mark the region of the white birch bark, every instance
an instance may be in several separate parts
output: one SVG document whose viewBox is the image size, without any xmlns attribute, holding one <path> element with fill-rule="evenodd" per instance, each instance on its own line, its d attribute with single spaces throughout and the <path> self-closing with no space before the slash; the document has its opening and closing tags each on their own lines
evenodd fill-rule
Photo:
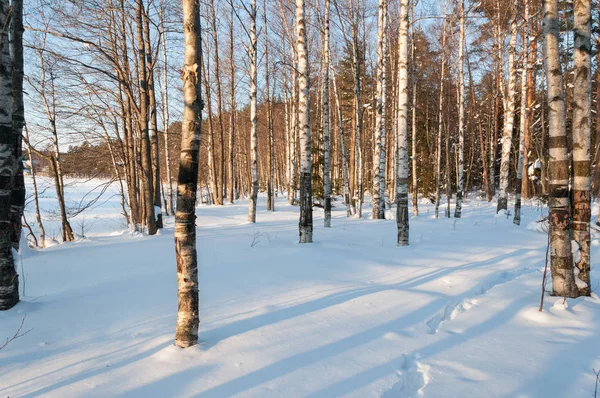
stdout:
<svg viewBox="0 0 600 398">
<path fill-rule="evenodd" d="M 504 104 L 504 124 L 503 133 L 501 141 L 502 146 L 501 155 L 500 178 L 498 196 L 497 213 L 501 210 L 506 210 L 508 205 L 508 191 L 510 158 L 515 115 L 516 74 L 515 59 L 517 35 L 517 12 L 518 0 L 515 0 L 515 4 L 513 4 L 512 17 L 510 31 L 510 37 L 508 59 L 508 84 Z"/>
<path fill-rule="evenodd" d="M 445 72 L 446 66 L 445 54 L 446 34 L 448 20 L 445 16 L 443 24 L 441 47 L 441 68 L 440 77 L 439 98 L 438 121 L 437 143 L 436 156 L 436 184 L 435 207 L 434 212 L 435 218 L 439 217 L 440 194 L 441 176 L 441 163 L 442 141 L 443 121 L 444 87 Z M 446 5 L 444 8 L 444 15 L 446 12 Z"/>
<path fill-rule="evenodd" d="M 323 115 L 324 158 L 324 197 L 325 201 L 324 210 L 324 226 L 327 228 L 331 227 L 331 165 L 330 124 L 330 107 L 329 105 L 330 91 L 329 87 L 330 83 L 330 0 L 325 0 L 324 23 L 325 21 L 324 46 L 324 64 Z"/>
<path fill-rule="evenodd" d="M 313 226 L 312 207 L 312 184 L 311 161 L 311 150 L 310 146 L 311 140 L 309 106 L 309 85 L 308 58 L 306 42 L 305 0 L 296 0 L 296 24 L 298 64 L 298 79 L 299 83 L 298 98 L 298 121 L 300 129 L 299 133 L 300 141 L 300 208 L 299 231 L 299 243 L 312 243 Z"/>
<path fill-rule="evenodd" d="M 529 9 L 528 0 L 523 0 L 524 14 L 524 20 L 525 28 L 522 34 L 523 38 L 522 43 L 522 58 L 521 81 L 519 133 L 519 143 L 517 167 L 517 176 L 514 215 L 513 223 L 520 226 L 521 216 L 521 200 L 523 172 L 523 167 L 525 147 L 526 124 L 528 115 L 527 102 L 528 90 L 529 84 L 528 79 L 530 66 L 528 61 L 529 59 L 529 38 L 530 34 L 529 19 Z"/>
<path fill-rule="evenodd" d="M 14 155 L 14 140 L 12 128 L 12 114 L 13 110 L 12 97 L 11 57 L 9 51 L 9 36 L 7 27 L 10 16 L 10 6 L 8 0 L 0 0 L 0 25 L 4 27 L 0 32 L 0 147 L 0 214 L 0 249 L 3 254 L 0 258 L 0 310 L 7 310 L 15 306 L 19 301 L 19 280 L 14 261 L 11 240 L 11 224 L 10 219 L 11 193 L 17 166 L 17 161 Z"/>
<path fill-rule="evenodd" d="M 544 0 L 543 19 L 544 49 L 544 64 L 547 83 L 549 150 L 548 173 L 550 189 L 549 205 L 550 209 L 550 249 L 553 295 L 571 297 L 577 295 L 572 257 L 570 231 L 571 227 L 569 203 L 569 164 L 567 144 L 565 101 L 562 72 L 559 55 L 560 31 L 560 25 L 557 0 Z"/>
<path fill-rule="evenodd" d="M 257 38 L 256 23 L 257 11 L 256 0 L 251 0 L 250 17 L 251 22 L 250 33 L 250 44 L 249 48 L 250 58 L 250 120 L 251 124 L 250 139 L 250 146 L 251 190 L 249 199 L 248 222 L 256 223 L 256 210 L 258 195 L 258 145 L 257 122 Z"/>
<path fill-rule="evenodd" d="M 386 106 L 387 98 L 386 75 L 387 39 L 387 0 L 379 0 L 378 11 L 378 36 L 377 59 L 377 87 L 376 100 L 377 104 L 375 130 L 374 134 L 375 148 L 373 160 L 372 210 L 372 219 L 385 219 L 385 186 L 386 116 Z"/>
<path fill-rule="evenodd" d="M 591 63 L 590 59 L 591 47 L 591 0 L 580 0 L 574 2 L 574 72 L 573 141 L 573 238 L 579 246 L 579 261 L 574 258 L 577 274 L 576 279 L 579 295 L 587 296 L 591 295 L 590 266 L 590 237 L 591 199 L 590 195 L 591 173 L 591 160 L 590 156 L 591 136 L 591 98 Z"/>
<path fill-rule="evenodd" d="M 408 43 L 408 31 L 409 21 L 408 14 L 409 0 L 401 0 L 400 5 L 400 25 L 399 29 L 398 66 L 398 94 L 399 98 L 398 103 L 398 130 L 397 139 L 398 143 L 397 162 L 398 166 L 397 173 L 397 185 L 398 189 L 396 194 L 397 212 L 396 217 L 397 221 L 398 237 L 397 242 L 398 246 L 407 246 L 409 242 L 408 194 L 408 171 L 409 167 L 408 150 Z"/>
<path fill-rule="evenodd" d="M 457 188 L 456 203 L 454 215 L 455 218 L 461 218 L 463 197 L 464 183 L 464 117 L 465 113 L 464 109 L 465 103 L 464 59 L 465 31 L 465 13 L 464 0 L 460 0 L 459 43 L 458 66 L 458 130 L 459 137 L 457 158 Z"/>
</svg>

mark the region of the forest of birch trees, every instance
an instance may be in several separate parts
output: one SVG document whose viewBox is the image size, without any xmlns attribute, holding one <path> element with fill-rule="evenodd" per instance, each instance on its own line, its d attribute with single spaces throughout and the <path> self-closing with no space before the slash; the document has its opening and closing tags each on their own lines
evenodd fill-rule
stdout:
<svg viewBox="0 0 600 398">
<path fill-rule="evenodd" d="M 11 251 L 19 248 L 24 201 L 23 160 L 29 163 L 37 218 L 25 223 L 39 248 L 44 248 L 46 238 L 37 200 L 36 175 L 48 175 L 54 182 L 63 243 L 75 239 L 69 219 L 80 210 L 65 206 L 63 177 L 72 173 L 91 178 L 101 175 L 119 186 L 122 213 L 129 229 L 154 236 L 163 226 L 163 217 L 174 216 L 179 298 L 177 346 L 195 345 L 198 331 L 198 268 L 195 244 L 196 205 L 224 206 L 248 198 L 248 222 L 262 223 L 257 208 L 275 211 L 275 197 L 283 197 L 298 209 L 299 242 L 308 244 L 320 238 L 313 231 L 313 207 L 324 208 L 324 227 L 332 227 L 331 208 L 342 207 L 349 217 L 361 218 L 369 205 L 371 218 L 396 220 L 398 246 L 410 245 L 410 217 L 421 217 L 419 204 L 426 200 L 435 205 L 434 217 L 461 218 L 464 199 L 472 198 L 496 203 L 498 214 L 520 224 L 522 202 L 529 199 L 548 206 L 549 242 L 553 294 L 567 297 L 590 296 L 590 203 L 599 195 L 600 93 L 598 4 L 589 0 L 441 0 L 106 0 L 78 1 L 30 0 L 24 12 L 21 0 L 0 0 L 0 180 L 0 309 L 11 308 L 18 300 L 18 279 Z"/>
</svg>

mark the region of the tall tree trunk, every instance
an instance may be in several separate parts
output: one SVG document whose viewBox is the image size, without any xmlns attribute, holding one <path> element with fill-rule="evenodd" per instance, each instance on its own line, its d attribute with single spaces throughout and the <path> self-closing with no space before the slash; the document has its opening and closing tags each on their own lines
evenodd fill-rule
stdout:
<svg viewBox="0 0 600 398">
<path fill-rule="evenodd" d="M 21 234 L 22 226 L 21 220 L 23 213 L 25 202 L 25 188 L 23 172 L 22 153 L 22 134 L 24 122 L 23 81 L 24 76 L 23 53 L 23 0 L 12 0 L 11 4 L 12 8 L 10 15 L 10 42 L 12 57 L 12 111 L 13 133 L 15 157 L 17 161 L 11 196 L 11 242 L 14 249 L 19 250 L 19 246 Z"/>
<path fill-rule="evenodd" d="M 497 212 L 508 209 L 508 189 L 509 177 L 510 159 L 515 112 L 516 74 L 515 60 L 517 33 L 518 0 L 515 0 L 515 4 L 513 4 L 511 26 L 508 61 L 508 86 L 505 100 L 504 115 L 504 129 L 502 137 L 502 148 L 500 174 L 500 180 L 498 196 Z"/>
<path fill-rule="evenodd" d="M 344 201 L 346 205 L 347 217 L 351 217 L 354 213 L 350 192 L 350 188 L 349 171 L 345 141 L 345 132 L 344 128 L 342 108 L 336 79 L 335 70 L 331 68 L 331 64 L 329 61 L 332 74 L 332 78 L 338 116 L 340 136 L 340 149 L 342 161 L 342 168 L 344 192 Z"/>
<path fill-rule="evenodd" d="M 9 33 L 7 28 L 10 15 L 10 6 L 8 0 L 0 0 L 0 26 L 4 27 L 0 32 L 0 156 L 0 263 L 0 310 L 7 310 L 15 306 L 19 301 L 19 283 L 13 256 L 11 240 L 11 198 L 17 162 L 15 155 L 12 113 L 13 113 L 12 93 L 11 59 L 9 45 Z"/>
<path fill-rule="evenodd" d="M 410 27 L 411 33 L 411 50 L 412 68 L 411 72 L 412 94 L 412 121 L 411 128 L 412 150 L 412 171 L 413 193 L 412 203 L 413 205 L 413 215 L 417 217 L 419 213 L 418 206 L 418 194 L 419 190 L 418 177 L 418 166 L 417 143 L 417 120 L 416 116 L 417 102 L 417 69 L 415 25 L 414 16 L 414 0 L 411 3 L 411 18 L 412 18 Z"/>
<path fill-rule="evenodd" d="M 476 109 L 475 118 L 477 122 L 479 135 L 480 147 L 480 152 L 482 164 L 482 168 L 483 182 L 488 202 L 491 202 L 493 198 L 490 183 L 488 171 L 489 173 L 487 158 L 486 146 L 483 131 L 483 122 L 480 111 L 481 107 L 477 103 L 471 69 L 468 49 L 466 49 L 466 60 L 469 79 L 469 85 L 471 101 L 471 106 Z"/>
<path fill-rule="evenodd" d="M 528 81 L 529 41 L 530 34 L 529 19 L 529 13 L 528 0 L 524 0 L 523 3 L 525 24 L 525 28 L 522 35 L 523 39 L 521 78 L 520 118 L 519 129 L 519 143 L 517 167 L 517 177 L 514 216 L 513 223 L 520 226 L 521 216 L 521 200 L 523 173 L 523 169 L 525 146 L 525 137 L 527 130 L 528 110 L 527 106 L 528 88 L 529 86 Z"/>
<path fill-rule="evenodd" d="M 233 204 L 235 196 L 234 196 L 236 188 L 235 185 L 236 176 L 235 159 L 235 131 L 236 113 L 237 109 L 236 104 L 235 73 L 234 48 L 234 32 L 233 28 L 234 20 L 234 14 L 233 3 L 230 18 L 229 33 L 230 37 L 229 44 L 230 70 L 230 111 L 229 142 L 228 165 L 228 176 L 229 180 L 228 199 L 228 204 Z"/>
<path fill-rule="evenodd" d="M 145 47 L 143 31 L 143 13 L 144 8 L 142 0 L 136 0 L 136 15 L 139 71 L 139 89 L 140 105 L 139 124 L 141 145 L 142 187 L 145 218 L 148 234 L 153 235 L 157 233 L 157 228 L 154 207 L 154 197 L 152 167 L 151 147 L 148 129 L 148 111 L 149 107 L 148 100 L 147 73 Z"/>
<path fill-rule="evenodd" d="M 196 242 L 196 223 L 195 207 L 198 179 L 198 170 L 199 148 L 201 129 L 201 114 L 203 106 L 201 95 L 200 72 L 200 60 L 201 48 L 199 10 L 198 0 L 182 0 L 185 49 L 184 53 L 183 82 L 184 104 L 180 161 L 178 177 L 177 202 L 174 233 L 177 265 L 178 297 L 178 307 L 175 345 L 184 348 L 197 344 L 199 323 L 198 273 Z"/>
<path fill-rule="evenodd" d="M 459 138 L 458 147 L 457 187 L 456 205 L 454 215 L 455 218 L 461 218 L 464 186 L 464 128 L 465 125 L 464 120 L 465 93 L 464 70 L 464 56 L 465 34 L 465 13 L 464 0 L 460 0 L 460 7 L 459 49 L 458 64 L 458 108 L 459 112 L 458 131 Z"/>
<path fill-rule="evenodd" d="M 161 12 L 161 26 L 162 34 L 161 38 L 163 57 L 163 85 L 164 83 L 163 94 L 162 114 L 163 116 L 163 129 L 165 153 L 165 162 L 167 178 L 167 213 L 173 215 L 174 215 L 172 174 L 170 164 L 171 162 L 169 148 L 170 148 L 169 141 L 169 105 L 168 98 L 169 94 L 168 87 L 168 73 L 167 52 L 166 31 L 164 25 L 164 16 Z"/>
<path fill-rule="evenodd" d="M 559 55 L 560 32 L 557 0 L 544 0 L 543 28 L 544 38 L 544 63 L 547 82 L 549 137 L 549 154 L 548 171 L 550 183 L 550 196 L 549 200 L 550 214 L 550 246 L 552 281 L 553 295 L 569 297 L 574 297 L 578 295 L 573 268 L 570 233 L 571 227 L 569 197 L 569 165 L 567 144 L 565 102 L 562 73 Z"/>
<path fill-rule="evenodd" d="M 531 142 L 534 129 L 535 117 L 534 107 L 536 102 L 536 94 L 537 46 L 537 40 L 530 40 L 528 66 L 527 64 L 528 73 L 527 82 L 528 80 L 527 99 L 527 117 L 525 123 L 526 128 L 525 131 L 523 165 L 522 171 L 523 175 L 521 193 L 523 198 L 530 198 L 529 179 L 528 170 L 530 161 L 529 156 L 532 146 Z M 539 29 L 535 19 L 531 23 L 529 30 L 534 29 L 534 35 L 537 35 Z M 530 14 L 535 13 L 535 3 L 528 1 L 529 4 Z M 533 187 L 535 190 L 535 183 Z"/>
<path fill-rule="evenodd" d="M 323 82 L 324 86 L 323 95 L 323 118 L 324 162 L 324 197 L 325 201 L 324 208 L 324 227 L 328 228 L 331 227 L 331 157 L 330 108 L 329 104 L 330 96 L 330 0 L 325 0 L 324 23 L 325 21 L 324 44 L 324 78 Z"/>
<path fill-rule="evenodd" d="M 353 20 L 353 36 L 352 45 L 354 88 L 354 106 L 355 118 L 354 153 L 355 155 L 354 170 L 356 185 L 354 194 L 356 198 L 356 217 L 360 219 L 362 216 L 362 205 L 364 188 L 363 185 L 363 167 L 362 140 L 363 110 L 361 96 L 361 59 L 359 55 L 359 44 L 358 31 L 359 27 L 358 14 L 358 8 L 353 11 L 357 16 Z"/>
<path fill-rule="evenodd" d="M 266 101 L 268 146 L 267 167 L 267 211 L 275 211 L 274 192 L 274 135 L 273 122 L 272 103 L 270 87 L 270 75 L 272 71 L 270 68 L 269 57 L 269 42 L 267 16 L 267 2 L 264 0 L 264 19 L 265 55 L 265 89 Z"/>
<path fill-rule="evenodd" d="M 146 58 L 147 76 L 148 100 L 150 127 L 151 125 L 150 138 L 152 163 L 153 203 L 155 214 L 157 228 L 162 228 L 163 226 L 161 207 L 161 195 L 160 184 L 161 180 L 160 171 L 160 156 L 158 130 L 157 110 L 155 86 L 154 68 L 155 64 L 152 55 L 152 51 L 150 37 L 150 28 L 149 13 L 147 9 L 144 13 L 144 34 Z"/>
<path fill-rule="evenodd" d="M 257 122 L 257 44 L 256 21 L 257 8 L 256 7 L 256 0 L 251 0 L 250 16 L 251 20 L 250 39 L 251 43 L 249 48 L 250 54 L 250 112 L 251 130 L 250 135 L 251 157 L 251 164 L 250 166 L 252 183 L 249 201 L 248 222 L 256 223 L 256 210 L 258 195 L 258 145 Z"/>
<path fill-rule="evenodd" d="M 590 157 L 591 135 L 591 62 L 590 58 L 591 48 L 591 0 L 581 0 L 574 2 L 574 29 L 575 33 L 574 44 L 574 76 L 573 141 L 573 238 L 579 245 L 579 259 L 574 258 L 575 265 L 576 279 L 579 295 L 587 296 L 591 295 L 590 266 L 590 233 L 591 203 L 590 186 L 591 166 Z"/>
<path fill-rule="evenodd" d="M 397 246 L 407 246 L 409 242 L 408 190 L 408 171 L 409 167 L 408 150 L 408 38 L 408 14 L 409 0 L 401 0 L 400 5 L 400 22 L 399 33 L 398 62 L 398 93 L 399 99 L 398 128 L 397 139 L 398 143 L 397 162 L 398 166 L 397 173 L 397 191 L 396 195 L 397 211 L 396 219 L 397 221 Z"/>
<path fill-rule="evenodd" d="M 215 176 L 217 180 L 216 187 L 218 188 L 215 193 L 216 205 L 223 205 L 224 177 L 225 172 L 224 133 L 223 106 L 222 84 L 221 82 L 220 63 L 219 48 L 217 19 L 215 11 L 214 0 L 210 0 L 210 5 L 211 21 L 212 27 L 211 31 L 213 40 L 214 60 L 214 78 L 216 89 L 219 132 L 218 138 L 219 140 L 219 165 L 214 164 L 216 171 Z"/>
<path fill-rule="evenodd" d="M 309 83 L 308 56 L 306 44 L 305 0 L 296 0 L 296 27 L 298 62 L 298 78 L 299 82 L 298 99 L 298 121 L 301 129 L 300 134 L 300 207 L 299 230 L 299 243 L 312 243 L 313 227 L 312 200 L 311 140 L 309 105 Z"/>
<path fill-rule="evenodd" d="M 385 163 L 386 149 L 385 145 L 386 139 L 386 110 L 387 96 L 386 73 L 387 41 L 387 0 L 379 0 L 378 11 L 378 37 L 377 60 L 377 76 L 376 119 L 374 136 L 375 146 L 373 161 L 372 214 L 372 219 L 385 219 Z"/>
<path fill-rule="evenodd" d="M 441 59 L 441 70 L 440 77 L 439 98 L 438 121 L 438 127 L 436 157 L 436 177 L 435 175 L 436 183 L 435 208 L 434 210 L 435 218 L 439 217 L 440 194 L 441 176 L 441 161 L 442 141 L 443 119 L 444 91 L 445 67 L 445 54 L 446 30 L 448 21 L 446 16 L 444 19 L 442 34 Z M 446 9 L 444 6 L 444 14 Z"/>
</svg>

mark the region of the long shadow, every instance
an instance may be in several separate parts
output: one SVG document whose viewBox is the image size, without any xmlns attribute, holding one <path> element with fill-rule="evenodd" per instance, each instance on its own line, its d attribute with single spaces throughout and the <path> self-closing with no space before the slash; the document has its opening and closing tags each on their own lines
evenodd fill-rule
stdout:
<svg viewBox="0 0 600 398">
<path fill-rule="evenodd" d="M 223 397 L 232 396 L 257 386 L 263 383 L 277 378 L 330 357 L 365 344 L 382 336 L 389 331 L 397 332 L 402 329 L 422 321 L 437 310 L 444 300 L 439 297 L 425 306 L 396 319 L 328 344 L 282 359 L 267 366 L 207 390 L 199 395 L 205 397 Z"/>
<path fill-rule="evenodd" d="M 207 350 L 221 341 L 246 332 L 321 310 L 361 297 L 390 290 L 408 290 L 456 272 L 493 264 L 513 257 L 517 257 L 530 250 L 522 249 L 513 252 L 509 255 L 503 254 L 484 261 L 469 263 L 461 266 L 439 269 L 429 273 L 415 276 L 415 277 L 396 284 L 367 286 L 359 288 L 337 292 L 315 300 L 298 304 L 293 306 L 262 314 L 249 318 L 242 319 L 210 330 L 202 334 L 203 340 L 207 342 Z M 476 291 L 479 287 L 471 290 Z M 473 293 L 469 291 L 467 295 Z M 505 273 L 502 271 L 497 274 Z"/>
<path fill-rule="evenodd" d="M 163 349 L 172 344 L 173 343 L 169 342 L 156 345 L 156 346 L 131 356 L 127 356 L 120 360 L 111 364 L 108 368 L 105 364 L 100 364 L 91 369 L 86 370 L 65 378 L 57 382 L 38 389 L 21 396 L 23 398 L 32 398 L 47 394 L 55 390 L 100 374 L 113 371 L 129 364 L 143 359 Z M 105 355 L 92 358 L 88 358 L 79 362 L 93 361 Z M 62 371 L 64 368 L 45 374 L 56 373 Z M 75 365 L 70 365 L 65 368 L 74 366 Z"/>
<path fill-rule="evenodd" d="M 418 353 L 423 359 L 442 352 L 461 344 L 470 339 L 486 333 L 502 325 L 511 319 L 525 304 L 517 299 L 495 316 L 480 324 L 474 326 L 460 334 L 452 334 L 442 339 L 423 347 L 407 355 L 409 357 L 413 357 Z M 366 386 L 375 381 L 394 373 L 403 363 L 404 359 L 404 355 L 395 358 L 387 362 L 354 375 L 351 377 L 333 384 L 310 395 L 310 398 L 339 396 L 349 393 L 355 390 Z M 485 392 L 482 392 L 482 396 L 486 396 Z"/>
</svg>

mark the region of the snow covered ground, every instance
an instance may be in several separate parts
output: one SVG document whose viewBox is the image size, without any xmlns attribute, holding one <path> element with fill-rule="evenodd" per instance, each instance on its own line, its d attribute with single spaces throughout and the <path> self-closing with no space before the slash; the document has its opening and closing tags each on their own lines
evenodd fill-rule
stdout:
<svg viewBox="0 0 600 398">
<path fill-rule="evenodd" d="M 172 218 L 157 237 L 133 236 L 123 230 L 116 185 L 110 188 L 98 205 L 77 218 L 94 221 L 84 239 L 40 251 L 26 250 L 19 264 L 24 300 L 9 312 L 0 313 L 0 338 L 12 335 L 26 313 L 24 330 L 33 329 L 0 351 L 0 396 L 104 397 L 111 396 L 152 397 L 189 396 L 212 397 L 591 397 L 595 384 L 593 369 L 600 369 L 600 301 L 597 297 L 566 301 L 547 295 L 543 313 L 538 312 L 547 235 L 536 231 L 540 210 L 535 203 L 524 206 L 522 226 L 517 227 L 505 216 L 495 216 L 495 204 L 467 199 L 461 220 L 433 218 L 433 206 L 421 203 L 421 216 L 411 218 L 409 248 L 396 248 L 396 222 L 369 220 L 370 208 L 365 208 L 365 220 L 347 219 L 342 205 L 337 202 L 331 229 L 323 229 L 322 209 L 315 209 L 315 244 L 297 244 L 298 209 L 278 199 L 275 213 L 267 213 L 261 197 L 255 226 L 246 222 L 247 202 L 221 207 L 198 207 L 198 239 L 201 293 L 201 345 L 184 351 L 173 346 L 177 304 Z M 67 186 L 68 198 L 75 204 L 97 181 Z M 600 240 L 596 236 L 592 243 L 593 266 L 598 264 Z M 596 288 L 600 275 L 595 268 L 591 278 Z M 45 208 L 54 207 L 49 191 Z"/>
</svg>

